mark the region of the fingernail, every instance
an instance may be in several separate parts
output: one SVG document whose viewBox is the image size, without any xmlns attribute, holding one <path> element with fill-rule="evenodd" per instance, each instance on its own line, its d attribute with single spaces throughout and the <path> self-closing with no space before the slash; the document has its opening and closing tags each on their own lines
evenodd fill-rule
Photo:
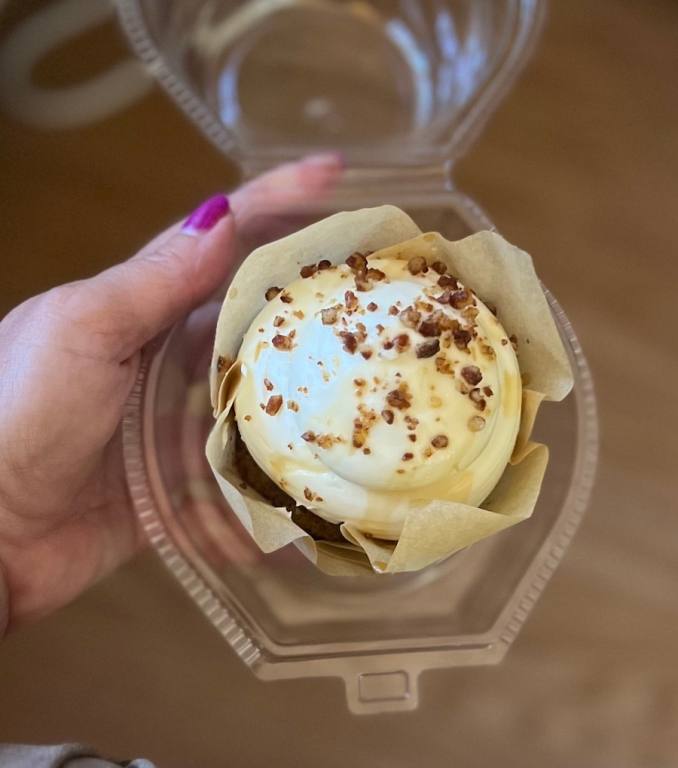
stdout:
<svg viewBox="0 0 678 768">
<path fill-rule="evenodd" d="M 230 206 L 228 198 L 222 194 L 217 194 L 204 202 L 185 220 L 182 231 L 187 234 L 198 234 L 206 232 L 210 230 L 223 218 L 230 212 Z"/>
<path fill-rule="evenodd" d="M 332 152 L 329 152 L 313 154 L 302 158 L 302 162 L 307 165 L 337 165 L 341 167 L 345 167 L 345 157 L 343 153 L 339 151 Z"/>
</svg>

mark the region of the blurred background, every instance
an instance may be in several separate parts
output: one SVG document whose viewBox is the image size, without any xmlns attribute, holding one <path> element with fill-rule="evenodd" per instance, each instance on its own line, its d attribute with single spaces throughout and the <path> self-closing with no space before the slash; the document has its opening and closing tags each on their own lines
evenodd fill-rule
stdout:
<svg viewBox="0 0 678 768">
<path fill-rule="evenodd" d="M 160 766 L 307 765 L 343 766 L 347 760 L 378 766 L 588 766 L 592 768 L 661 768 L 678 764 L 678 667 L 674 662 L 678 623 L 678 537 L 676 493 L 678 349 L 673 311 L 677 281 L 678 105 L 673 73 L 678 71 L 678 5 L 672 0 L 552 0 L 534 55 L 481 134 L 455 166 L 454 182 L 482 205 L 504 235 L 534 255 L 541 278 L 554 290 L 581 338 L 596 378 L 602 429 L 601 466 L 590 510 L 567 556 L 502 665 L 424 673 L 420 683 L 420 708 L 414 713 L 357 718 L 348 714 L 341 682 L 327 679 L 260 683 L 232 653 L 150 551 L 55 616 L 7 638 L 0 649 L 0 740 L 36 743 L 82 741 L 117 759 L 145 756 Z M 0 315 L 30 295 L 99 270 L 130 255 L 151 236 L 207 196 L 238 183 L 238 166 L 216 150 L 136 64 L 127 65 L 101 101 L 90 100 L 86 118 L 43 93 L 77 84 L 129 57 L 126 41 L 104 3 L 85 0 L 12 0 L 0 5 L 0 144 L 3 156 Z M 35 104 L 16 109 L 18 84 L 6 66 L 23 67 L 38 33 L 26 24 L 47 11 L 50 29 L 59 29 L 65 15 L 79 17 L 87 30 L 41 56 L 33 72 Z M 29 31 L 16 43 L 17 29 Z"/>
</svg>

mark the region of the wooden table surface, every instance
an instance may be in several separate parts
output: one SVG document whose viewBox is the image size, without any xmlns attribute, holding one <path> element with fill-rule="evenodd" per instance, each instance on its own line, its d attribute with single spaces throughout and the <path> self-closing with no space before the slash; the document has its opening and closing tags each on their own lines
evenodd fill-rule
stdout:
<svg viewBox="0 0 678 768">
<path fill-rule="evenodd" d="M 676 327 L 678 178 L 678 4 L 670 0 L 554 0 L 540 47 L 524 75 L 458 170 L 458 183 L 489 211 L 502 232 L 534 255 L 544 281 L 554 289 L 579 332 L 595 374 L 601 414 L 602 450 L 599 477 L 591 508 L 571 550 L 505 662 L 500 667 L 428 673 L 422 678 L 420 710 L 409 715 L 354 718 L 347 713 L 339 682 L 329 680 L 261 684 L 235 659 L 149 552 L 59 614 L 8 639 L 0 649 L 0 741 L 86 741 L 121 759 L 142 754 L 163 766 L 413 766 L 530 766 L 606 768 L 662 768 L 678 765 L 678 516 L 676 387 L 678 383 Z M 215 189 L 233 184 L 234 170 L 203 141 L 158 91 L 134 107 L 104 122 L 81 130 L 40 132 L 1 117 L 3 232 L 0 313 L 34 291 L 97 270 L 126 256 L 155 231 Z M 79 52 L 102 62 L 122 48 L 110 26 L 79 43 Z M 10 4 L 8 16 L 21 16 L 42 3 Z M 59 55 L 45 74 L 59 80 Z"/>
</svg>

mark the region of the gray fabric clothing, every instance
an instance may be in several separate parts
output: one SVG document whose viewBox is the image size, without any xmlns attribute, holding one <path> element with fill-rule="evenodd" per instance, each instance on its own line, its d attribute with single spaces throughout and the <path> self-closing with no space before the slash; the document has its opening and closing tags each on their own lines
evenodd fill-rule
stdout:
<svg viewBox="0 0 678 768">
<path fill-rule="evenodd" d="M 152 763 L 144 759 L 138 759 L 116 762 L 101 758 L 97 756 L 95 750 L 83 745 L 75 744 L 41 746 L 17 744 L 0 744 L 0 768 L 151 768 L 155 768 Z"/>
</svg>

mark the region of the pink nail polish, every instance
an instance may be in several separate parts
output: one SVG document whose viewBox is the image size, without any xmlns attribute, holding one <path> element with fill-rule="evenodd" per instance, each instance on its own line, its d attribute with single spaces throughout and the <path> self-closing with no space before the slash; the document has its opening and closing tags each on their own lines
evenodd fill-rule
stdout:
<svg viewBox="0 0 678 768">
<path fill-rule="evenodd" d="M 188 234 L 197 234 L 206 232 L 210 230 L 223 218 L 230 212 L 230 206 L 228 198 L 222 194 L 217 194 L 204 202 L 185 220 L 182 231 Z"/>
</svg>

